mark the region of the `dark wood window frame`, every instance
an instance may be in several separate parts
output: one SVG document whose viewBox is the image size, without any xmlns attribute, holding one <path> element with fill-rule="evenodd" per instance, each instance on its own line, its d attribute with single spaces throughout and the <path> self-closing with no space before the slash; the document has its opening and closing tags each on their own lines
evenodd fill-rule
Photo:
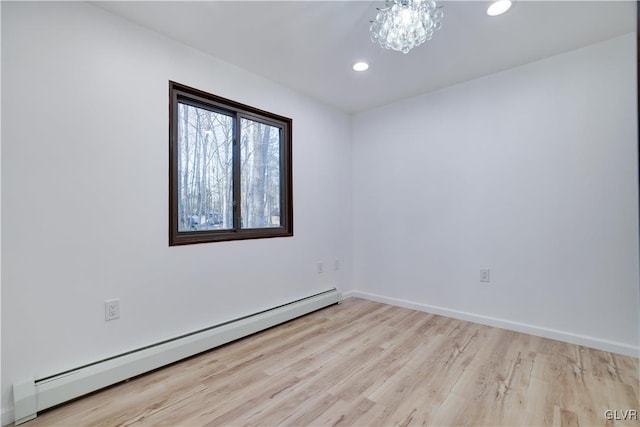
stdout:
<svg viewBox="0 0 640 427">
<path fill-rule="evenodd" d="M 171 81 L 169 81 L 169 246 L 235 240 L 293 236 L 292 170 L 292 119 L 271 113 Z M 233 116 L 233 167 L 233 228 L 217 230 L 178 231 L 178 121 L 178 102 Z M 248 119 L 269 125 L 280 129 L 280 223 L 279 227 L 257 228 L 241 228 L 240 185 L 241 181 L 240 160 L 240 122 L 242 118 Z"/>
</svg>

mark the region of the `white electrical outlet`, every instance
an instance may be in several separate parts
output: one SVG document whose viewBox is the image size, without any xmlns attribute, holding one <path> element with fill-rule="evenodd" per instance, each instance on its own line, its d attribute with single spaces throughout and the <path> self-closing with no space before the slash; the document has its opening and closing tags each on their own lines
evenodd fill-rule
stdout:
<svg viewBox="0 0 640 427">
<path fill-rule="evenodd" d="M 339 259 L 335 259 L 334 262 L 334 270 L 336 271 L 340 270 L 340 263 Z"/>
<path fill-rule="evenodd" d="M 480 269 L 480 282 L 484 282 L 489 283 L 490 281 L 490 269 L 486 268 L 482 268 L 484 269 Z"/>
<path fill-rule="evenodd" d="M 322 274 L 324 271 L 324 263 L 322 262 L 318 262 L 317 265 L 317 270 L 318 274 Z"/>
<path fill-rule="evenodd" d="M 114 299 L 112 300 L 108 300 L 104 301 L 105 311 L 105 321 L 108 321 L 120 318 L 120 299 Z"/>
</svg>

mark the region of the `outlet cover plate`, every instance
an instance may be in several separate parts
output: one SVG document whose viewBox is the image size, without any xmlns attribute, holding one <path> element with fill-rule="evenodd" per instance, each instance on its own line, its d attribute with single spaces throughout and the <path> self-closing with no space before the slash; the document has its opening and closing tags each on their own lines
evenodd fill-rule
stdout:
<svg viewBox="0 0 640 427">
<path fill-rule="evenodd" d="M 120 316 L 120 299 L 114 299 L 112 300 L 108 300 L 104 301 L 105 313 L 105 321 L 108 321 L 118 319 Z"/>
</svg>

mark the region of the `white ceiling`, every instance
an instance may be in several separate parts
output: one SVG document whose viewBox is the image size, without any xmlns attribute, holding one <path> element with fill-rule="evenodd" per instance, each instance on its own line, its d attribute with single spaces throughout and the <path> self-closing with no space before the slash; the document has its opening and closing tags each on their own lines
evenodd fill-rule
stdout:
<svg viewBox="0 0 640 427">
<path fill-rule="evenodd" d="M 491 18 L 486 15 L 487 1 L 471 1 L 438 1 L 444 8 L 443 28 L 435 33 L 433 39 L 406 54 L 385 50 L 370 41 L 368 27 L 382 1 L 206 1 L 186 2 L 182 1 L 96 2 L 97 6 L 233 64 L 287 86 L 347 112 L 356 112 L 500 71 L 620 35 L 635 31 L 636 7 L 635 1 L 518 1 L 506 15 Z M 370 62 L 370 69 L 362 73 L 352 72 L 351 65 L 359 59 Z"/>
</svg>

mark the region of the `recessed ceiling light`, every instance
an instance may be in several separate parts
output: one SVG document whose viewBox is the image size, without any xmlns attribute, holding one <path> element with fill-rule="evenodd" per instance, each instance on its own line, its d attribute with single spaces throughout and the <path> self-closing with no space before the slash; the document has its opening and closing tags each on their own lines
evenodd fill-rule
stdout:
<svg viewBox="0 0 640 427">
<path fill-rule="evenodd" d="M 360 72 L 365 71 L 369 68 L 369 64 L 365 62 L 358 62 L 353 65 L 353 70 Z"/>
<path fill-rule="evenodd" d="M 506 12 L 511 8 L 512 4 L 512 0 L 498 0 L 491 3 L 487 10 L 487 14 L 490 16 L 495 16 L 500 15 Z"/>
</svg>

